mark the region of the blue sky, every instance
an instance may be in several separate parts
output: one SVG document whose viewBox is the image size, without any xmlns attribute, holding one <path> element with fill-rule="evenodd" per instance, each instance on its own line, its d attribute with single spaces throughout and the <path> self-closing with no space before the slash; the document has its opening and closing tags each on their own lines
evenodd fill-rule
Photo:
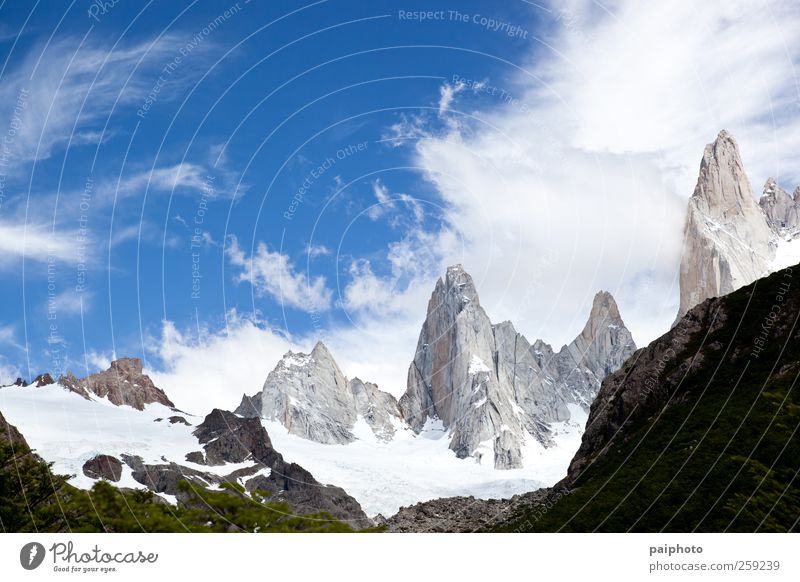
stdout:
<svg viewBox="0 0 800 582">
<path fill-rule="evenodd" d="M 678 3 L 663 15 L 644 12 L 632 2 L 612 2 L 603 11 L 591 2 L 318 2 L 75 2 L 10 3 L 0 5 L 0 141 L 0 268 L 3 280 L 0 332 L 3 378 L 45 371 L 87 373 L 104 366 L 113 355 L 139 356 L 166 383 L 234 382 L 240 392 L 256 390 L 282 350 L 325 339 L 350 375 L 358 373 L 393 388 L 402 385 L 432 285 L 448 263 L 461 262 L 473 273 L 492 319 L 511 319 L 531 340 L 539 336 L 559 346 L 579 333 L 596 290 L 611 289 L 640 344 L 663 332 L 677 306 L 676 270 L 682 216 L 704 145 L 724 126 L 738 136 L 756 191 L 769 174 L 791 189 L 797 181 L 797 84 L 793 76 L 797 11 L 790 3 L 771 2 L 770 18 L 758 16 L 753 2 L 692 12 L 690 3 Z M 681 36 L 683 50 L 669 43 Z"/>
</svg>

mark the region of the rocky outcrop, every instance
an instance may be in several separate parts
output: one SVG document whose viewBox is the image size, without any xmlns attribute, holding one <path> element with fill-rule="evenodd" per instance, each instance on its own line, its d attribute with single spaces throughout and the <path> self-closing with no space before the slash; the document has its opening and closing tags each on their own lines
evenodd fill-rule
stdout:
<svg viewBox="0 0 800 582">
<path fill-rule="evenodd" d="M 401 420 L 400 410 L 396 399 L 390 394 L 380 390 L 376 384 L 369 382 L 364 382 L 358 378 L 354 378 L 347 383 L 349 390 L 353 397 L 357 417 L 362 417 L 378 439 L 383 440 L 388 440 L 392 439 Z"/>
<path fill-rule="evenodd" d="M 680 305 L 676 322 L 692 307 L 708 298 L 724 295 L 750 283 L 768 272 L 769 265 L 775 253 L 774 237 L 766 218 L 756 202 L 743 166 L 737 143 L 729 133 L 723 130 L 712 144 L 705 148 L 695 191 L 689 201 L 684 230 L 684 244 L 680 268 Z M 780 201 L 774 209 L 779 214 Z"/>
<path fill-rule="evenodd" d="M 508 499 L 477 499 L 473 497 L 463 497 L 441 498 L 401 508 L 396 514 L 385 520 L 384 524 L 391 533 L 470 533 L 488 531 L 497 525 L 511 520 L 525 512 L 539 510 L 544 511 L 562 495 L 549 489 L 540 489 L 532 492 L 514 496 Z"/>
<path fill-rule="evenodd" d="M 396 424 L 400 423 L 399 409 L 395 398 L 387 393 L 380 391 L 375 384 L 364 382 L 357 378 L 348 381 L 323 342 L 318 342 L 310 354 L 288 352 L 269 375 L 260 394 L 252 397 L 245 396 L 235 413 L 245 416 L 254 416 L 257 409 L 265 419 L 278 421 L 286 427 L 290 433 L 317 442 L 328 444 L 345 444 L 357 439 L 352 431 L 358 418 L 363 418 L 378 438 L 386 439 L 393 436 Z"/>
<path fill-rule="evenodd" d="M 193 434 L 197 437 L 205 452 L 205 465 L 223 465 L 227 463 L 240 463 L 246 460 L 253 459 L 268 465 L 279 456 L 274 449 L 267 433 L 261 424 L 258 418 L 241 418 L 230 412 L 218 409 L 214 409 L 195 430 Z"/>
<path fill-rule="evenodd" d="M 248 418 L 253 417 L 261 417 L 262 411 L 262 393 L 259 392 L 253 396 L 243 395 L 242 400 L 238 407 L 234 411 L 234 413 L 240 416 Z"/>
<path fill-rule="evenodd" d="M 36 387 L 40 387 L 48 385 L 55 383 L 54 379 L 52 377 L 49 373 L 45 373 L 38 376 L 34 379 L 33 383 Z"/>
<path fill-rule="evenodd" d="M 346 378 L 323 343 L 318 342 L 310 354 L 288 352 L 268 376 L 262 391 L 262 411 L 265 418 L 281 422 L 292 434 L 321 443 L 338 444 L 352 442 L 355 438 L 351 431 L 356 419 L 356 412 Z"/>
<path fill-rule="evenodd" d="M 150 377 L 143 373 L 141 361 L 137 358 L 122 358 L 112 362 L 108 370 L 88 376 L 80 380 L 69 374 L 58 381 L 66 388 L 87 398 L 94 395 L 107 399 L 117 406 L 127 405 L 142 411 L 146 404 L 159 403 L 169 407 L 175 406 L 162 390 L 154 385 Z"/>
<path fill-rule="evenodd" d="M 759 205 L 764 213 L 770 226 L 775 233 L 781 236 L 796 235 L 800 229 L 800 187 L 791 195 L 781 188 L 771 176 L 764 185 L 763 193 L 759 201 Z"/>
<path fill-rule="evenodd" d="M 504 469 L 522 466 L 522 447 L 529 435 L 545 446 L 553 445 L 550 424 L 570 419 L 569 404 L 589 405 L 607 371 L 615 370 L 636 347 L 610 294 L 601 292 L 596 296 L 590 317 L 581 335 L 557 354 L 541 340 L 531 345 L 508 321 L 493 326 L 480 304 L 473 280 L 460 265 L 448 268 L 445 278 L 438 281 L 428 305 L 428 310 L 408 376 L 408 389 L 399 402 L 402 414 L 413 430 L 419 432 L 429 420 L 440 420 L 451 436 L 450 448 L 460 457 L 482 457 L 488 449 L 493 455 L 495 468 Z"/>
<path fill-rule="evenodd" d="M 494 454 L 496 468 L 512 468 L 521 466 L 521 447 L 524 441 L 523 421 L 515 407 L 514 384 L 501 380 L 498 374 L 500 364 L 493 325 L 481 306 L 472 277 L 459 265 L 448 268 L 444 279 L 439 279 L 429 302 L 427 315 L 420 334 L 414 359 L 409 368 L 407 390 L 400 400 L 399 405 L 404 417 L 415 432 L 420 432 L 428 420 L 439 419 L 451 436 L 450 447 L 461 458 L 484 453 L 477 450 L 487 443 Z M 515 344 L 517 334 L 509 324 L 504 329 L 502 344 L 504 348 L 502 379 L 517 375 Z M 515 341 L 503 341 L 513 336 Z"/>
<path fill-rule="evenodd" d="M 103 479 L 114 482 L 118 482 L 121 478 L 123 465 L 121 461 L 115 457 L 108 455 L 102 454 L 94 457 L 86 461 L 83 465 L 82 470 L 85 475 L 93 479 Z"/>
<path fill-rule="evenodd" d="M 211 465 L 229 463 L 240 463 L 247 460 L 255 461 L 260 469 L 268 469 L 245 481 L 243 486 L 250 491 L 260 490 L 270 494 L 272 499 L 286 501 L 296 513 L 313 513 L 324 511 L 357 527 L 368 527 L 372 525 L 356 500 L 339 487 L 321 484 L 307 471 L 297 464 L 286 462 L 281 454 L 273 448 L 267 432 L 257 418 L 242 418 L 231 412 L 214 409 L 194 431 L 205 452 L 205 464 Z"/>
</svg>

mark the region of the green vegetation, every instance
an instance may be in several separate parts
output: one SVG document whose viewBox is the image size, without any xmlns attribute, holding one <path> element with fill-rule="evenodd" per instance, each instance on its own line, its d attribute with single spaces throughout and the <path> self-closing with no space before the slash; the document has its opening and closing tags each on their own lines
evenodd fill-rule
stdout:
<svg viewBox="0 0 800 582">
<path fill-rule="evenodd" d="M 286 503 L 265 501 L 266 494 L 257 492 L 250 498 L 239 484 L 229 484 L 220 491 L 211 491 L 194 486 L 188 481 L 180 482 L 179 487 L 188 500 L 179 507 L 171 505 L 150 491 L 142 490 L 122 491 L 104 481 L 100 481 L 88 492 L 68 485 L 66 476 L 53 474 L 50 466 L 19 443 L 13 447 L 6 440 L 0 440 L 0 526 L 4 532 L 352 532 L 348 525 L 324 513 L 294 516 Z"/>
<path fill-rule="evenodd" d="M 797 531 L 800 514 L 800 352 L 800 268 L 793 274 L 782 271 L 724 298 L 725 323 L 706 337 L 704 330 L 693 337 L 684 352 L 673 360 L 673 364 L 702 351 L 705 357 L 677 389 L 668 407 L 624 428 L 625 440 L 612 442 L 610 451 L 587 469 L 576 482 L 574 490 L 544 511 L 526 513 L 497 529 L 504 531 L 705 532 Z"/>
</svg>

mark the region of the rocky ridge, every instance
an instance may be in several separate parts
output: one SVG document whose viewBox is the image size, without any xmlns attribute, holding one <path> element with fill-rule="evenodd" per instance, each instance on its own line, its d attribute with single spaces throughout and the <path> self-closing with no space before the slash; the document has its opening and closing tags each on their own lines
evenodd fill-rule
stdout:
<svg viewBox="0 0 800 582">
<path fill-rule="evenodd" d="M 570 404 L 587 409 L 606 374 L 616 369 L 636 348 L 610 293 L 598 292 L 584 330 L 575 340 L 557 352 L 539 339 L 532 345 L 507 321 L 494 325 L 483 310 L 472 277 L 459 265 L 448 268 L 445 277 L 439 279 L 432 294 L 413 361 L 408 371 L 407 390 L 399 401 L 375 385 L 356 378 L 348 381 L 323 343 L 318 343 L 309 354 L 288 352 L 269 375 L 261 393 L 251 397 L 245 395 L 236 413 L 280 422 L 292 434 L 325 444 L 346 444 L 356 440 L 352 430 L 359 419 L 364 420 L 378 439 L 390 440 L 399 428 L 420 432 L 432 422 L 440 422 L 449 433 L 450 447 L 460 458 L 488 459 L 498 469 L 521 467 L 523 463 L 523 445 L 530 436 L 546 447 L 554 445 L 551 424 L 570 420 Z"/>
<path fill-rule="evenodd" d="M 174 407 L 173 403 L 160 388 L 156 387 L 148 375 L 144 374 L 141 361 L 137 358 L 121 358 L 112 362 L 108 370 L 79 379 L 70 373 L 60 378 L 59 383 L 66 388 L 88 399 L 93 395 L 106 399 L 118 406 L 130 406 L 138 410 L 142 410 L 146 404 L 159 403 L 169 407 Z"/>
</svg>

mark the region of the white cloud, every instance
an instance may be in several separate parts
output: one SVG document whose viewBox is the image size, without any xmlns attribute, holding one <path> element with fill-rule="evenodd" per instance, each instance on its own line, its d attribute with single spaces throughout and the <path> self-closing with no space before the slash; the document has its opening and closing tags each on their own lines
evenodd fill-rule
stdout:
<svg viewBox="0 0 800 582">
<path fill-rule="evenodd" d="M 404 219 L 409 218 L 405 215 L 405 211 L 410 211 L 410 218 L 417 223 L 423 220 L 424 216 L 424 210 L 419 200 L 405 193 L 392 194 L 388 188 L 379 178 L 371 182 L 373 194 L 377 202 L 368 208 L 367 213 L 368 218 L 375 221 L 388 214 L 393 212 L 394 216 L 390 224 L 394 227 L 406 222 Z M 397 202 L 403 203 L 399 206 Z M 397 213 L 398 209 L 402 212 Z"/>
<path fill-rule="evenodd" d="M 14 325 L 0 325 L 0 346 L 10 346 L 19 350 L 25 350 L 24 346 L 18 342 Z"/>
<path fill-rule="evenodd" d="M 735 0 L 723 3 L 683 0 L 655 6 L 633 0 L 619 0 L 606 5 L 610 14 L 602 12 L 590 1 L 574 2 L 557 24 L 556 48 L 564 58 L 554 53 L 536 69 L 549 86 L 533 87 L 534 97 L 552 102 L 547 109 L 557 115 L 570 145 L 590 152 L 641 153 L 659 155 L 661 167 L 675 183 L 684 198 L 691 194 L 702 149 L 723 127 L 733 132 L 740 144 L 750 175 L 759 188 L 769 174 L 783 174 L 790 183 L 800 179 L 800 90 L 794 64 L 800 57 L 800 7 L 793 1 Z"/>
<path fill-rule="evenodd" d="M 8 385 L 14 382 L 17 378 L 22 376 L 22 375 L 18 367 L 8 363 L 5 357 L 0 356 L 0 385 Z"/>
<path fill-rule="evenodd" d="M 465 89 L 465 85 L 459 81 L 455 83 L 444 83 L 440 88 L 440 96 L 438 104 L 438 113 L 441 117 L 448 111 L 456 95 Z"/>
<path fill-rule="evenodd" d="M 50 226 L 31 224 L 13 224 L 0 222 L 0 269 L 16 266 L 19 259 L 23 258 L 27 261 L 45 263 L 49 261 L 60 262 L 64 261 L 75 262 L 76 258 L 76 245 L 74 233 L 53 232 Z"/>
<path fill-rule="evenodd" d="M 553 4 L 554 22 L 546 39 L 553 51 L 532 54 L 527 71 L 517 72 L 495 92 L 482 91 L 476 121 L 457 113 L 457 92 L 443 90 L 448 112 L 441 129 L 434 130 L 417 119 L 402 119 L 388 133 L 397 140 L 414 139 L 414 161 L 439 192 L 446 206 L 449 229 L 463 238 L 462 257 L 442 255 L 444 263 L 463 262 L 475 279 L 483 303 L 493 320 L 511 319 L 530 339 L 539 337 L 558 345 L 570 341 L 581 329 L 596 290 L 607 289 L 617 297 L 623 316 L 638 342 L 644 344 L 668 329 L 677 307 L 677 270 L 686 200 L 692 192 L 704 146 L 724 127 L 736 134 L 751 178 L 759 188 L 766 176 L 782 172 L 789 187 L 796 181 L 800 167 L 800 100 L 791 61 L 800 56 L 800 11 L 794 3 L 739 1 L 728 4 L 673 2 L 658 7 L 630 0 L 605 3 L 606 12 L 590 1 Z"/>
<path fill-rule="evenodd" d="M 225 251 L 232 266 L 242 269 L 234 279 L 239 282 L 249 282 L 258 293 L 269 295 L 284 305 L 308 312 L 318 312 L 327 311 L 331 305 L 332 291 L 328 289 L 325 278 L 321 276 L 314 277 L 297 271 L 287 255 L 269 250 L 263 242 L 257 245 L 255 253 L 250 257 L 241 249 L 235 236 L 231 236 Z"/>
<path fill-rule="evenodd" d="M 331 250 L 326 246 L 321 244 L 317 244 L 307 243 L 305 249 L 305 253 L 311 258 L 315 258 L 320 256 L 331 255 Z"/>
<path fill-rule="evenodd" d="M 164 390 L 177 407 L 195 414 L 205 414 L 215 407 L 232 410 L 238 405 L 243 394 L 252 395 L 260 391 L 267 376 L 287 350 L 311 349 L 308 345 L 297 345 L 273 330 L 264 327 L 254 318 L 243 317 L 231 311 L 228 315 L 226 328 L 217 334 L 206 329 L 200 330 L 199 336 L 188 331 L 179 331 L 172 322 L 164 322 L 160 337 L 152 341 L 151 349 L 163 363 L 162 369 L 148 371 L 155 384 Z"/>
<path fill-rule="evenodd" d="M 377 220 L 389 210 L 395 206 L 388 188 L 377 179 L 372 182 L 372 190 L 377 202 L 367 209 L 367 216 L 372 220 Z"/>
</svg>

